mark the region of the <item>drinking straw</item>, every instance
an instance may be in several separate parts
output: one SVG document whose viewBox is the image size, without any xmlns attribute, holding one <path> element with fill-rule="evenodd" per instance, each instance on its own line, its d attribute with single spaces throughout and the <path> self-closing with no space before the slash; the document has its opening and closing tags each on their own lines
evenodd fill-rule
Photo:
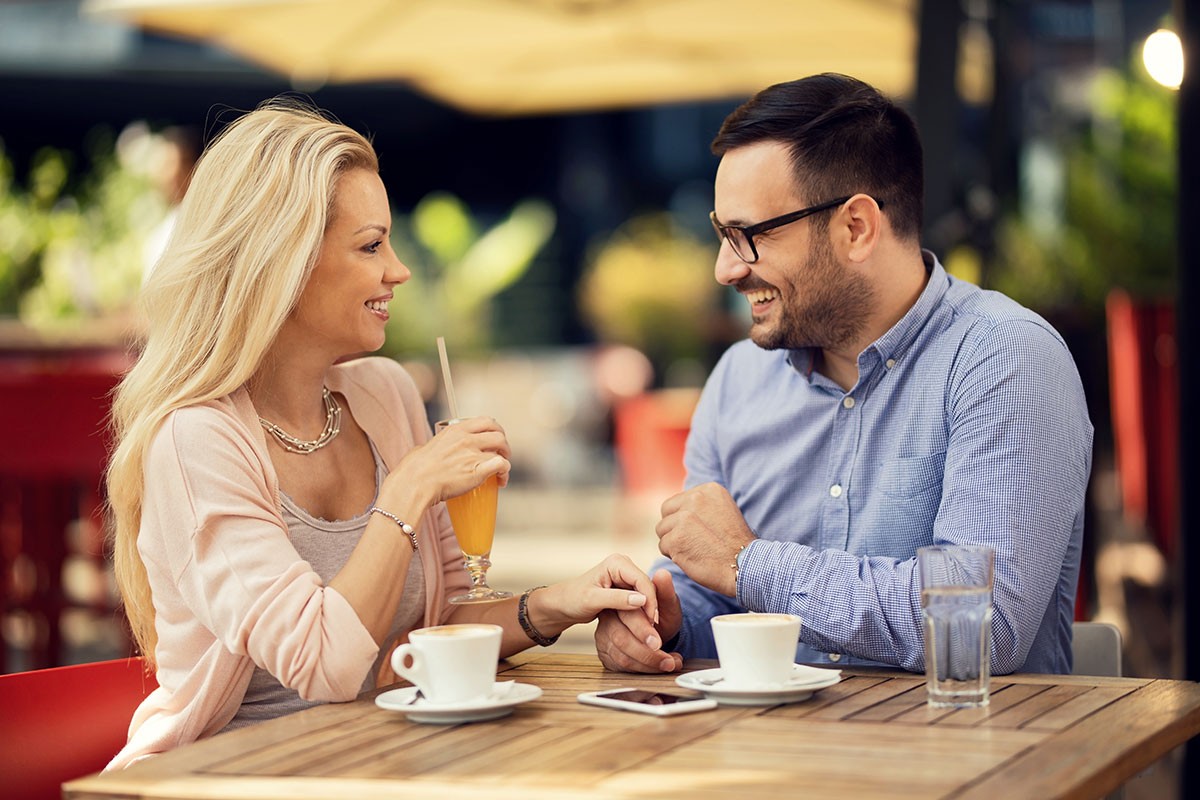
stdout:
<svg viewBox="0 0 1200 800">
<path fill-rule="evenodd" d="M 449 367 L 444 338 L 440 336 L 436 339 L 438 347 L 446 394 L 452 420 L 458 418 L 458 409 Z"/>
</svg>

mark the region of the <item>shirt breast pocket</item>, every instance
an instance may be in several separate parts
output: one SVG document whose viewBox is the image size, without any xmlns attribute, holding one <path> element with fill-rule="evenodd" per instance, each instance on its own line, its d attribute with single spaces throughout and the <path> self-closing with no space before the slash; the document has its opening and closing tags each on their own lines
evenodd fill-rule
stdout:
<svg viewBox="0 0 1200 800">
<path fill-rule="evenodd" d="M 918 497 L 934 487 L 940 487 L 942 481 L 946 453 L 942 451 L 934 454 L 894 459 L 884 465 L 880 480 L 880 491 L 891 498 L 905 500 Z"/>
</svg>

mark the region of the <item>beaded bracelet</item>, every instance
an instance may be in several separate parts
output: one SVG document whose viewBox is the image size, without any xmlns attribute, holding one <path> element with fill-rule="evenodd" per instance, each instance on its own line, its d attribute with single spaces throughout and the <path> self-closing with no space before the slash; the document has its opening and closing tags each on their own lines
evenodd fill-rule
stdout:
<svg viewBox="0 0 1200 800">
<path fill-rule="evenodd" d="M 528 618 L 527 607 L 528 598 L 535 591 L 542 588 L 546 588 L 543 584 L 526 590 L 521 596 L 518 603 L 517 615 L 518 621 L 526 635 L 535 643 L 540 646 L 545 647 L 552 645 L 559 639 L 559 634 L 549 638 L 544 636 L 536 629 Z"/>
<path fill-rule="evenodd" d="M 373 505 L 369 510 L 369 513 L 376 513 L 386 517 L 395 523 L 409 539 L 413 552 L 418 552 L 418 541 L 413 527 L 391 512 Z"/>
</svg>

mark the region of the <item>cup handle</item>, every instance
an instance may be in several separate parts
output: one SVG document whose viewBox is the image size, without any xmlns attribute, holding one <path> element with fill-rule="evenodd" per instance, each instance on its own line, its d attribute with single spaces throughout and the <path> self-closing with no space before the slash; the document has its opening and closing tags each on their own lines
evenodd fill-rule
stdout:
<svg viewBox="0 0 1200 800">
<path fill-rule="evenodd" d="M 426 674 L 423 661 L 418 650 L 409 643 L 402 643 L 393 650 L 391 657 L 392 669 L 396 674 L 414 684 L 427 694 L 427 687 Z M 405 665 L 406 659 L 411 659 L 411 665 Z"/>
</svg>

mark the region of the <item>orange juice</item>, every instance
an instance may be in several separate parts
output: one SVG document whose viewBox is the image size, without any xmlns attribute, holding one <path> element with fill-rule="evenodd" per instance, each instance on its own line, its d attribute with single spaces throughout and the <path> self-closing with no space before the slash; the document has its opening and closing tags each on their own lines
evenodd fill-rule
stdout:
<svg viewBox="0 0 1200 800">
<path fill-rule="evenodd" d="M 446 501 L 447 508 L 461 549 L 464 554 L 472 556 L 484 556 L 491 552 L 494 534 L 498 499 L 498 477 L 493 475 L 478 487 L 464 494 Z"/>
</svg>

